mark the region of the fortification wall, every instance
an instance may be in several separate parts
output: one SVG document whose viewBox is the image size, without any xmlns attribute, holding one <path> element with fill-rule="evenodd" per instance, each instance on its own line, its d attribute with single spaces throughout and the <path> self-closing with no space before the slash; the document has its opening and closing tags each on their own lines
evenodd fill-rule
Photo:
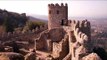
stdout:
<svg viewBox="0 0 107 60">
<path fill-rule="evenodd" d="M 6 38 L 10 37 L 8 38 L 14 37 L 12 38 L 16 37 L 26 35 L 37 33 L 43 31 L 47 29 L 47 26 L 40 26 L 40 28 L 38 28 L 38 27 L 32 30 L 26 31 L 28 32 L 18 30 L 18 31 L 9 32 L 7 33 L 5 32 L 0 34 L 0 38 L 2 41 L 2 38 Z"/>
<path fill-rule="evenodd" d="M 61 60 L 65 57 L 67 57 L 65 56 L 69 53 L 68 40 L 68 35 L 65 35 L 63 39 L 59 42 L 53 42 L 53 45 L 52 49 L 53 47 L 52 54 L 53 58 L 56 59 L 61 59 Z"/>
<path fill-rule="evenodd" d="M 73 38 L 74 41 L 74 38 L 76 38 L 75 40 L 78 40 L 81 41 L 84 40 L 87 37 L 87 40 L 91 40 L 91 33 L 90 30 L 91 30 L 91 27 L 90 27 L 90 22 L 86 20 L 83 20 L 83 21 L 75 21 L 74 19 L 73 21 L 69 20 L 68 24 L 69 23 L 68 26 L 69 28 L 68 28 L 68 31 L 71 31 L 67 33 L 71 35 L 70 37 L 72 37 L 71 39 Z M 73 38 L 73 37 L 75 37 Z"/>
<path fill-rule="evenodd" d="M 43 49 L 45 46 L 47 50 L 50 49 L 48 50 L 52 50 L 52 46 L 52 42 L 59 42 L 64 38 L 65 32 L 62 28 L 54 28 L 54 29 L 43 31 L 40 35 L 37 40 L 37 49 Z M 50 44 L 51 44 L 51 45 L 47 45 Z M 42 45 L 41 46 L 41 44 L 42 44 Z M 51 47 L 50 48 L 50 46 L 51 46 Z"/>
<path fill-rule="evenodd" d="M 4 45 L 8 46 L 9 44 L 9 47 L 12 43 L 11 42 L 15 41 L 16 44 L 18 44 L 18 47 L 27 49 L 35 47 L 34 46 L 34 39 L 38 37 L 42 31 L 46 30 L 48 28 L 46 28 L 42 26 L 42 27 L 34 29 L 34 30 L 26 32 L 20 31 L 21 30 L 12 32 L 4 33 L 0 34 L 0 44 L 4 46 Z"/>
<path fill-rule="evenodd" d="M 72 59 L 75 60 L 73 59 L 77 59 L 77 60 L 83 57 L 88 54 L 88 53 L 92 51 L 91 48 L 92 50 L 91 39 L 90 33 L 91 35 L 90 30 L 91 26 L 90 28 L 90 22 L 89 22 L 86 20 L 81 21 L 77 21 L 73 20 L 75 21 L 69 21 L 69 29 L 70 29 L 68 33 L 69 35 L 69 41 L 70 39 L 69 44 L 70 45 L 72 46 L 69 46 L 71 55 L 72 55 Z M 70 32 L 70 30 L 71 30 L 71 31 Z M 74 51 L 75 51 L 75 52 L 74 53 Z M 80 55 L 82 56 L 79 56 Z"/>
<path fill-rule="evenodd" d="M 83 33 L 84 33 L 89 37 L 91 37 L 91 30 L 90 32 L 91 29 L 90 22 L 86 20 L 81 21 L 71 20 L 73 21 L 69 20 L 68 22 L 68 26 L 70 26 L 72 30 L 74 30 L 75 31 L 77 27 L 79 30 L 80 31 Z"/>
</svg>

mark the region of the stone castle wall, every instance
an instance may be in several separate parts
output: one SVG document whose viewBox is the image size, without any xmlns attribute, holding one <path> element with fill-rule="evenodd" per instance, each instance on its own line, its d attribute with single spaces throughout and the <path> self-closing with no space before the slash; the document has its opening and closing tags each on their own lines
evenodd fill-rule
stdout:
<svg viewBox="0 0 107 60">
<path fill-rule="evenodd" d="M 19 47 L 23 48 L 21 47 L 28 49 L 29 48 L 33 48 L 34 44 L 34 39 L 38 37 L 42 31 L 46 30 L 48 28 L 42 27 L 38 28 L 37 28 L 31 31 L 26 32 L 18 31 L 14 31 L 12 34 L 11 32 L 5 33 L 0 34 L 0 45 L 6 45 L 4 44 L 8 45 L 6 44 L 10 45 L 11 43 L 11 42 L 15 41 L 15 43 L 17 43 Z M 21 41 L 21 42 L 20 43 L 20 41 Z"/>
<path fill-rule="evenodd" d="M 91 48 L 92 50 L 91 39 L 90 33 L 91 35 L 90 30 L 91 26 L 90 28 L 90 22 L 86 20 L 81 21 L 77 21 L 73 20 L 75 21 L 69 21 L 69 28 L 68 32 L 69 38 L 69 43 L 70 47 L 69 45 L 71 56 L 72 56 L 72 60 L 76 60 L 80 59 L 88 54 L 90 54 L 88 53 L 92 51 Z"/>
<path fill-rule="evenodd" d="M 57 59 L 61 59 L 61 60 L 69 53 L 69 49 L 68 45 L 69 47 L 68 42 L 68 35 L 65 35 L 63 39 L 59 42 L 53 42 L 53 47 L 52 54 L 53 58 Z"/>
<path fill-rule="evenodd" d="M 43 31 L 39 37 L 36 41 L 36 49 L 38 50 L 42 49 L 40 50 L 48 50 L 46 51 L 50 53 L 50 57 L 54 59 L 51 60 L 82 60 L 86 59 L 82 57 L 86 57 L 87 59 L 87 55 L 89 57 L 90 55 L 88 54 L 92 53 L 93 45 L 91 41 L 91 34 L 90 30 L 91 30 L 90 22 L 86 20 L 81 21 L 77 21 L 73 20 L 74 21 L 68 20 L 68 7 L 66 3 L 65 5 L 61 4 L 62 5 L 57 4 L 53 5 L 55 4 L 49 4 L 48 7 L 49 13 L 47 14 L 49 14 L 48 18 L 49 16 L 48 25 L 48 30 Z"/>
<path fill-rule="evenodd" d="M 86 35 L 90 37 L 91 33 L 90 28 L 91 30 L 90 22 L 86 20 L 81 21 L 77 21 L 73 20 L 72 22 L 71 20 L 67 23 L 70 23 L 67 25 L 71 26 L 71 29 L 75 31 L 77 27 L 79 30 L 80 32 L 81 30 L 81 32 L 86 34 Z"/>
<path fill-rule="evenodd" d="M 54 42 L 59 42 L 64 38 L 65 32 L 62 28 L 55 28 L 57 29 L 46 30 L 41 33 L 37 40 L 37 45 L 36 43 L 38 51 L 40 49 L 44 49 L 49 50 L 47 49 L 52 50 L 52 44 Z M 40 45 L 41 44 L 43 45 Z M 51 49 L 50 47 L 51 46 Z M 47 48 L 44 48 L 45 47 Z M 50 45 L 50 44 L 51 44 L 51 45 Z"/>
<path fill-rule="evenodd" d="M 3 38 L 10 37 L 8 38 L 15 37 L 20 35 L 24 35 L 28 34 L 26 35 L 31 34 L 43 31 L 47 29 L 47 26 L 40 26 L 40 28 L 38 28 L 38 27 L 32 30 L 27 31 L 29 32 L 17 31 L 5 33 L 7 32 L 4 33 L 1 33 L 0 36 L 0 38 Z M 3 39 L 1 39 L 1 40 L 2 40 Z"/>
</svg>

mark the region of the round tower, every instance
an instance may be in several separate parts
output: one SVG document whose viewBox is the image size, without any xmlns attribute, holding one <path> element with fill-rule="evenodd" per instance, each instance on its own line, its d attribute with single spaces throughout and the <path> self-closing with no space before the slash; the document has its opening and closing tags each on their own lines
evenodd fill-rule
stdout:
<svg viewBox="0 0 107 60">
<path fill-rule="evenodd" d="M 57 2 L 57 4 L 48 4 L 48 28 L 49 30 L 53 28 L 60 27 L 64 25 L 67 25 L 68 19 L 68 8 L 67 4 L 60 3 L 62 4 L 60 6 Z"/>
</svg>

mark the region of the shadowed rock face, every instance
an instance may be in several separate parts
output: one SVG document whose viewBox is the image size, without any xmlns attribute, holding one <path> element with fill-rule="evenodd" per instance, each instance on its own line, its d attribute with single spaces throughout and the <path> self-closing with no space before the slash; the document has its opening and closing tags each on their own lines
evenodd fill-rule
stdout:
<svg viewBox="0 0 107 60">
<path fill-rule="evenodd" d="M 102 60 L 107 60 L 107 55 L 106 51 L 102 48 L 98 47 L 99 48 L 94 48 L 93 51 L 94 52 L 98 54 Z"/>
<path fill-rule="evenodd" d="M 13 48 L 13 52 L 19 53 L 19 48 L 18 44 L 14 41 L 8 41 L 10 42 L 5 42 L 4 45 L 9 46 L 11 46 Z"/>
<path fill-rule="evenodd" d="M 0 52 L 3 52 L 4 50 L 4 46 L 0 44 Z"/>
<path fill-rule="evenodd" d="M 8 52 L 1 52 L 0 55 L 0 60 L 24 60 L 24 59 L 23 55 L 22 55 L 18 53 Z"/>
</svg>

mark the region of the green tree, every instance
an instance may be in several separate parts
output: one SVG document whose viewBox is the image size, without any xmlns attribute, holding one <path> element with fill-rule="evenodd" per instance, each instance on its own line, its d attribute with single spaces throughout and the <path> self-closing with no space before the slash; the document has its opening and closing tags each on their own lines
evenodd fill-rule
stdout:
<svg viewBox="0 0 107 60">
<path fill-rule="evenodd" d="M 28 30 L 26 31 L 31 30 L 32 30 L 36 28 L 36 27 L 40 28 L 39 27 L 44 25 L 46 23 L 42 22 L 37 22 L 29 21 L 26 23 L 26 27 L 25 25 L 24 30 Z"/>
</svg>

